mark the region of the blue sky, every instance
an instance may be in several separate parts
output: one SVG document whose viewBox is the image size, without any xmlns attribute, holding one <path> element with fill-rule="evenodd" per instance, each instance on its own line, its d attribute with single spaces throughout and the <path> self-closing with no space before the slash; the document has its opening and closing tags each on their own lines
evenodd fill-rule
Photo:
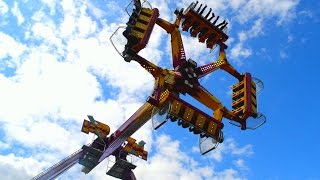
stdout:
<svg viewBox="0 0 320 180">
<path fill-rule="evenodd" d="M 119 25 L 123 25 L 128 20 L 123 8 L 130 2 L 126 0 L 116 1 L 98 0 L 88 1 L 69 0 L 57 1 L 53 0 L 19 1 L 0 0 L 0 175 L 1 179 L 28 179 L 80 148 L 83 144 L 91 142 L 94 136 L 81 133 L 82 120 L 89 114 L 109 125 L 113 131 L 122 124 L 145 100 L 151 91 L 153 84 L 153 78 L 136 63 L 125 63 L 110 44 L 109 38 Z M 227 58 L 242 73 L 249 72 L 264 82 L 265 88 L 258 98 L 258 110 L 267 116 L 267 124 L 254 131 L 243 131 L 224 120 L 224 130 L 225 140 L 217 149 L 205 156 L 201 156 L 197 150 L 198 142 L 197 137 L 173 123 L 168 123 L 155 132 L 149 122 L 133 136 L 138 140 L 143 139 L 150 154 L 148 162 L 138 161 L 135 171 L 138 179 L 305 179 L 320 179 L 318 164 L 320 147 L 317 138 L 317 128 L 320 124 L 317 119 L 319 103 L 317 69 L 320 64 L 317 57 L 318 49 L 320 14 L 320 2 L 313 0 L 309 1 L 289 0 L 268 1 L 258 0 L 233 0 L 229 1 L 215 0 L 206 3 L 217 13 L 229 21 Z M 168 35 L 159 28 L 155 28 L 147 47 L 140 54 L 158 65 L 170 68 L 171 59 Z M 202 80 L 202 84 L 221 100 L 226 106 L 231 107 L 230 86 L 237 81 L 224 72 L 219 71 Z M 187 58 L 191 58 L 202 64 L 210 62 L 217 58 L 217 51 L 211 52 L 196 40 L 183 33 Z M 151 0 L 152 6 L 160 9 L 160 17 L 172 21 L 174 17 L 173 11 L 177 8 L 186 7 L 192 1 L 186 0 L 171 1 Z M 81 174 L 79 165 L 62 175 L 61 179 L 97 179 L 106 178 L 106 161 L 88 175 Z M 185 97 L 208 113 L 212 113 L 189 97 Z"/>
</svg>

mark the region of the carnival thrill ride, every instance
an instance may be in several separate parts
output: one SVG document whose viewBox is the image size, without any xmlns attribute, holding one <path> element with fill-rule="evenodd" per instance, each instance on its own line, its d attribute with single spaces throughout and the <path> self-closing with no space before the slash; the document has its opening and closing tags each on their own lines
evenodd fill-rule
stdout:
<svg viewBox="0 0 320 180">
<path fill-rule="evenodd" d="M 211 9 L 205 13 L 207 6 L 196 2 L 190 4 L 188 8 L 174 11 L 177 19 L 172 23 L 160 18 L 158 8 L 146 7 L 147 2 L 142 3 L 138 0 L 130 1 L 134 7 L 123 35 L 127 40 L 124 51 L 120 53 L 124 60 L 128 62 L 135 61 L 151 74 L 155 80 L 153 92 L 142 106 L 123 124 L 113 133 L 109 136 L 110 130 L 109 126 L 95 120 L 92 116 L 88 116 L 89 120 L 83 120 L 82 132 L 87 133 L 91 132 L 98 136 L 91 144 L 85 145 L 78 151 L 41 173 L 32 179 L 53 179 L 77 163 L 83 165 L 83 172 L 88 173 L 106 158 L 113 154 L 116 158 L 116 163 L 108 170 L 107 174 L 120 179 L 135 179 L 132 169 L 137 167 L 127 160 L 127 155 L 130 154 L 147 160 L 148 152 L 144 150 L 144 141 L 137 142 L 130 136 L 152 118 L 154 129 L 158 129 L 169 120 L 175 122 L 180 126 L 199 136 L 199 146 L 201 154 L 205 154 L 216 148 L 218 144 L 223 142 L 224 137 L 222 131 L 223 125 L 222 118 L 231 119 L 230 123 L 239 126 L 243 130 L 257 128 L 266 122 L 266 117 L 257 111 L 257 92 L 263 88 L 263 83 L 257 79 L 252 77 L 250 73 L 240 74 L 227 60 L 225 50 L 228 37 L 225 32 L 228 22 L 224 20 L 219 22 L 219 16 L 215 16 Z M 155 25 L 157 25 L 166 31 L 171 36 L 171 45 L 173 69 L 163 69 L 137 54 L 145 48 Z M 232 86 L 232 111 L 227 108 L 214 96 L 199 83 L 199 79 L 219 69 L 224 70 L 237 79 L 238 83 Z M 207 48 L 212 49 L 217 45 L 219 48 L 219 56 L 216 61 L 199 67 L 194 60 L 186 58 L 180 31 L 180 27 L 184 31 L 189 32 L 192 37 L 198 38 L 200 43 L 205 43 Z M 180 94 L 188 94 L 214 112 L 212 116 L 204 112 L 180 98 Z"/>
</svg>

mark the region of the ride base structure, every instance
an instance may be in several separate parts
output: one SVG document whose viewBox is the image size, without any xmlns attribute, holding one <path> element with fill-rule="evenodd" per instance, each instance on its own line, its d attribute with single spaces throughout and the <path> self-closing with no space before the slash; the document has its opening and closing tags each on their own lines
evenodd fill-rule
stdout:
<svg viewBox="0 0 320 180">
<path fill-rule="evenodd" d="M 227 60 L 225 51 L 228 47 L 225 43 L 228 38 L 226 31 L 228 21 L 222 21 L 213 13 L 211 8 L 205 12 L 207 5 L 199 4 L 199 2 L 192 3 L 185 9 L 175 11 L 176 18 L 173 24 L 161 18 L 157 8 L 152 8 L 146 1 L 142 3 L 138 0 L 133 0 L 130 4 L 134 6 L 123 35 L 127 40 L 124 51 L 120 53 L 124 60 L 128 62 L 135 61 L 154 77 L 154 90 L 143 105 L 123 124 L 114 132 L 110 135 L 110 126 L 95 120 L 93 116 L 88 115 L 88 120 L 84 120 L 81 131 L 85 133 L 94 133 L 98 137 L 90 144 L 85 145 L 79 150 L 38 175 L 32 179 L 54 179 L 74 165 L 78 163 L 83 166 L 82 171 L 86 174 L 111 155 L 115 156 L 115 163 L 108 169 L 106 174 L 121 179 L 132 180 L 136 179 L 133 170 L 137 167 L 128 160 L 128 155 L 135 156 L 144 160 L 148 160 L 148 152 L 144 149 L 145 141 L 138 142 L 130 136 L 151 119 L 154 129 L 158 129 L 168 121 L 175 122 L 183 128 L 187 128 L 192 133 L 199 136 L 199 146 L 201 154 L 205 154 L 217 148 L 218 144 L 223 142 L 224 138 L 222 130 L 224 126 L 222 119 L 229 119 L 231 124 L 238 126 L 243 130 L 250 129 L 256 129 L 266 122 L 265 116 L 258 112 L 257 94 L 263 87 L 263 83 L 259 80 L 252 77 L 250 73 L 239 73 Z M 159 67 L 138 54 L 145 48 L 156 24 L 170 35 L 173 69 L 166 69 Z M 238 80 L 232 87 L 232 111 L 227 108 L 214 96 L 200 84 L 199 79 L 219 69 L 225 71 Z M 211 63 L 200 66 L 194 60 L 186 58 L 180 30 L 188 32 L 191 37 L 198 38 L 200 43 L 205 43 L 207 48 L 212 49 L 219 46 L 219 58 Z M 213 111 L 212 116 L 206 113 L 180 98 L 180 94 L 189 95 Z"/>
</svg>

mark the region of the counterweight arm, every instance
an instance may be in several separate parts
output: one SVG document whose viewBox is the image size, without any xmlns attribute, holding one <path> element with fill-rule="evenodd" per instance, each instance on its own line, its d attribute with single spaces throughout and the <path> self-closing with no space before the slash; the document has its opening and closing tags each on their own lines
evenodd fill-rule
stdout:
<svg viewBox="0 0 320 180">
<path fill-rule="evenodd" d="M 161 72 L 162 70 L 163 69 L 159 67 L 146 59 L 142 57 L 137 54 L 133 56 L 132 55 L 132 59 L 139 63 L 141 66 L 151 74 L 152 74 L 154 78 L 157 78 Z"/>
<path fill-rule="evenodd" d="M 116 132 L 111 135 L 111 139 L 110 142 L 104 152 L 102 156 L 100 157 L 99 162 L 103 161 L 105 158 L 109 156 L 117 149 L 134 133 L 141 127 L 150 119 L 152 114 L 152 110 L 154 106 L 147 102 L 139 108 L 125 123 L 120 126 Z M 160 96 L 160 103 L 159 101 L 160 106 L 167 102 L 169 96 L 169 92 L 168 91 L 164 91 Z"/>
<path fill-rule="evenodd" d="M 242 76 L 227 60 L 225 51 L 226 47 L 226 45 L 222 43 L 218 46 L 220 47 L 219 52 L 219 56 L 218 60 L 212 63 L 198 67 L 196 70 L 199 79 L 209 74 L 218 69 L 221 69 L 227 72 L 236 78 L 240 81 L 242 80 Z"/>
</svg>

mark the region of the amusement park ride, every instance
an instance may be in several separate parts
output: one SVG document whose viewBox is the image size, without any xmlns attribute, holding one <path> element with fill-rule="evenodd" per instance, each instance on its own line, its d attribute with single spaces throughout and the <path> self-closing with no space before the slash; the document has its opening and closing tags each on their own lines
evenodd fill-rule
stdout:
<svg viewBox="0 0 320 180">
<path fill-rule="evenodd" d="M 222 118 L 229 119 L 231 124 L 239 126 L 242 130 L 249 129 L 255 129 L 266 122 L 266 117 L 257 112 L 257 94 L 263 86 L 262 82 L 252 77 L 250 73 L 240 74 L 227 60 L 225 50 L 228 46 L 224 43 L 228 38 L 225 32 L 228 23 L 224 20 L 219 22 L 219 16 L 215 16 L 211 8 L 204 13 L 207 6 L 196 2 L 190 4 L 188 8 L 175 11 L 176 19 L 171 23 L 159 17 L 159 12 L 157 8 L 148 7 L 148 2 L 141 3 L 140 0 L 133 0 L 130 4 L 135 6 L 131 14 L 123 35 L 128 40 L 121 55 L 127 62 L 134 61 L 138 63 L 154 77 L 155 81 L 153 92 L 142 106 L 123 124 L 111 135 L 109 126 L 97 121 L 93 117 L 88 115 L 88 120 L 83 120 L 82 133 L 93 133 L 98 136 L 91 144 L 85 145 L 78 151 L 41 173 L 32 179 L 53 179 L 77 163 L 83 165 L 82 173 L 88 173 L 106 158 L 111 155 L 115 156 L 115 163 L 106 173 L 117 178 L 131 180 L 135 179 L 132 169 L 137 167 L 126 159 L 129 154 L 147 160 L 148 153 L 144 148 L 145 141 L 138 142 L 130 136 L 151 118 L 155 130 L 169 120 L 173 122 L 177 121 L 178 125 L 189 129 L 189 131 L 199 136 L 199 146 L 201 154 L 205 154 L 216 148 L 218 144 L 223 142 L 224 137 L 222 131 L 223 125 Z M 173 69 L 163 69 L 137 54 L 145 48 L 155 25 L 161 26 L 171 37 L 172 59 Z M 224 70 L 237 79 L 238 83 L 232 86 L 232 110 L 227 109 L 222 103 L 200 84 L 197 80 L 219 69 Z M 207 48 L 212 49 L 219 45 L 219 56 L 217 60 L 206 65 L 198 66 L 194 60 L 186 58 L 180 31 L 180 27 L 184 31 L 189 32 L 192 37 L 198 38 L 200 43 L 205 43 Z M 180 98 L 180 94 L 189 95 L 213 111 L 213 116 L 209 115 Z"/>
</svg>

